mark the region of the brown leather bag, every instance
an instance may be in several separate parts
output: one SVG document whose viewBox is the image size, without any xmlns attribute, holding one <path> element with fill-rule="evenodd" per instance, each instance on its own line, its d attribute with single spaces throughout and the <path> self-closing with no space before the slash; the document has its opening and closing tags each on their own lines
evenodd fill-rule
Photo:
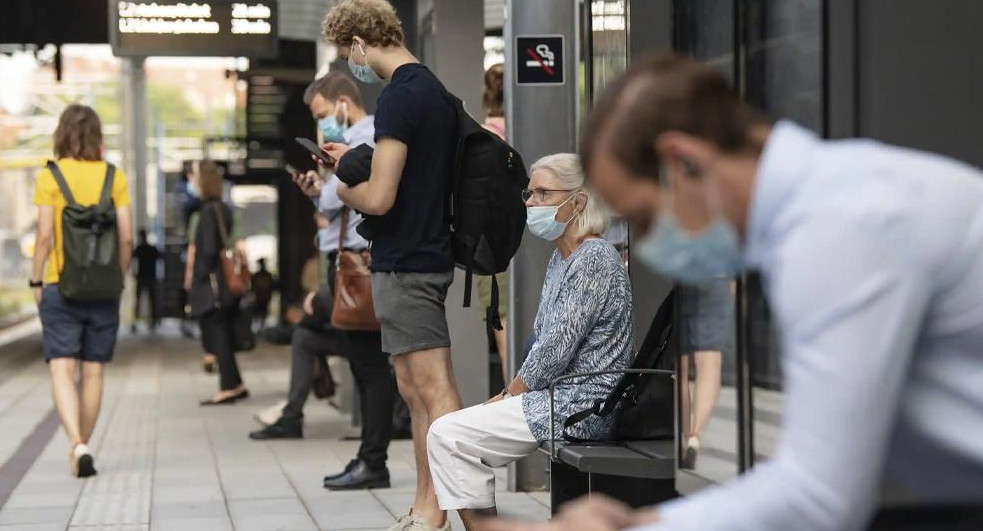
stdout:
<svg viewBox="0 0 983 531">
<path fill-rule="evenodd" d="M 251 275 L 245 255 L 237 247 L 229 245 L 229 237 L 224 218 L 221 202 L 214 202 L 222 243 L 222 248 L 220 252 L 220 260 L 227 288 L 231 295 L 238 297 L 248 292 L 251 286 Z"/>
<path fill-rule="evenodd" d="M 366 250 L 358 252 L 344 250 L 343 245 L 348 225 L 349 209 L 345 208 L 342 214 L 337 257 L 333 307 L 331 317 L 331 325 L 340 330 L 353 331 L 380 331 L 380 325 L 375 316 L 372 295 L 370 264 L 371 260 L 370 252 Z"/>
</svg>

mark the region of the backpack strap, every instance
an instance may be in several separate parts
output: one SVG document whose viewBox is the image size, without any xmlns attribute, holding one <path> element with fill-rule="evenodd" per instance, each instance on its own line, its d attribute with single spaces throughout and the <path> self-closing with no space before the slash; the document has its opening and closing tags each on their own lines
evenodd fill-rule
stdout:
<svg viewBox="0 0 983 531">
<path fill-rule="evenodd" d="M 497 281 L 497 275 L 492 275 L 492 282 L 489 306 L 486 310 L 486 321 L 491 324 L 494 330 L 499 331 L 503 330 L 501 322 L 501 316 L 499 310 L 500 295 L 499 290 L 499 285 Z"/>
<path fill-rule="evenodd" d="M 107 162 L 107 168 L 99 203 L 100 208 L 108 208 L 112 203 L 112 199 L 111 199 L 114 182 L 115 172 L 115 166 L 112 164 Z"/>
<path fill-rule="evenodd" d="M 46 166 L 52 174 L 59 188 L 67 203 L 71 206 L 78 206 L 64 176 L 57 164 L 53 161 L 48 160 Z"/>
<path fill-rule="evenodd" d="M 561 433 L 564 439 L 569 442 L 580 443 L 591 442 L 591 440 L 579 438 L 570 434 L 568 430 L 574 426 L 584 421 L 588 418 L 595 415 L 602 417 L 607 416 L 614 408 L 609 409 L 601 407 L 605 404 L 605 399 L 598 399 L 595 403 L 593 407 L 577 412 L 569 416 L 564 420 Z M 620 393 L 617 395 L 620 397 Z"/>
<path fill-rule="evenodd" d="M 336 259 L 340 259 L 340 255 L 344 249 L 344 241 L 347 234 L 347 230 L 349 221 L 349 209 L 347 206 L 342 208 L 340 215 L 341 217 L 341 226 L 339 230 L 339 238 L 337 252 L 338 257 Z"/>
<path fill-rule="evenodd" d="M 463 306 L 467 308 L 471 306 L 472 293 L 473 275 L 473 271 L 470 264 L 466 267 L 465 276 L 465 284 Z"/>
</svg>

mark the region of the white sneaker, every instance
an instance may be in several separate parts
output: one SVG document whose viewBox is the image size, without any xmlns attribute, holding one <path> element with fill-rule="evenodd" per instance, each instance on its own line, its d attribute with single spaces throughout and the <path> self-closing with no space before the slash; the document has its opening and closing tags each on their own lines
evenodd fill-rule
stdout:
<svg viewBox="0 0 983 531">
<path fill-rule="evenodd" d="M 255 413 L 254 418 L 259 422 L 265 426 L 273 425 L 281 416 L 283 408 L 287 405 L 287 400 L 282 400 L 276 404 L 267 408 L 261 410 Z"/>
</svg>

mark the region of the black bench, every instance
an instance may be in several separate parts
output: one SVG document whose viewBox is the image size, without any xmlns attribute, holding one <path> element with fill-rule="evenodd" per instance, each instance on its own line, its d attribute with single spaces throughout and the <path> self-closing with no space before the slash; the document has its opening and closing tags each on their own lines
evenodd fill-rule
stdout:
<svg viewBox="0 0 983 531">
<path fill-rule="evenodd" d="M 676 453 L 674 440 L 572 443 L 559 441 L 552 429 L 555 422 L 553 395 L 557 385 L 567 380 L 602 374 L 624 374 L 630 372 L 658 373 L 673 375 L 673 371 L 650 369 L 629 369 L 569 375 L 558 379 L 550 387 L 551 440 L 557 441 L 551 445 L 548 441 L 541 446 L 541 451 L 550 457 L 550 477 L 551 505 L 554 515 L 563 503 L 587 494 L 602 493 L 636 507 L 650 506 L 679 496 L 675 487 Z"/>
</svg>

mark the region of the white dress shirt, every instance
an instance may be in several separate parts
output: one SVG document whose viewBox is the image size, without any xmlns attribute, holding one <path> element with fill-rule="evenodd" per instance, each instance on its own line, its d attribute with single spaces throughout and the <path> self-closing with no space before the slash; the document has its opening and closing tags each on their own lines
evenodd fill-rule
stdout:
<svg viewBox="0 0 983 531">
<path fill-rule="evenodd" d="M 983 171 L 936 155 L 888 146 L 870 140 L 823 141 L 798 126 L 783 121 L 774 128 L 761 160 L 750 210 L 745 259 L 748 268 L 760 269 L 781 337 L 784 372 L 785 405 L 783 434 L 774 458 L 732 482 L 659 507 L 661 522 L 646 529 L 728 531 L 863 529 L 879 502 L 881 484 L 900 485 L 911 497 L 924 501 L 980 500 L 983 493 Z"/>
<path fill-rule="evenodd" d="M 338 196 L 337 191 L 340 181 L 333 173 L 323 186 L 319 198 L 314 201 L 320 213 L 329 219 L 330 224 L 319 241 L 319 247 L 322 252 L 328 252 L 337 251 L 341 225 L 341 212 L 345 206 Z M 351 126 L 343 133 L 344 142 L 350 147 L 355 147 L 362 144 L 368 144 L 374 147 L 374 116 L 368 115 Z M 356 228 L 362 220 L 362 215 L 350 210 L 344 245 L 346 249 L 365 249 L 369 243 L 356 232 Z"/>
</svg>

